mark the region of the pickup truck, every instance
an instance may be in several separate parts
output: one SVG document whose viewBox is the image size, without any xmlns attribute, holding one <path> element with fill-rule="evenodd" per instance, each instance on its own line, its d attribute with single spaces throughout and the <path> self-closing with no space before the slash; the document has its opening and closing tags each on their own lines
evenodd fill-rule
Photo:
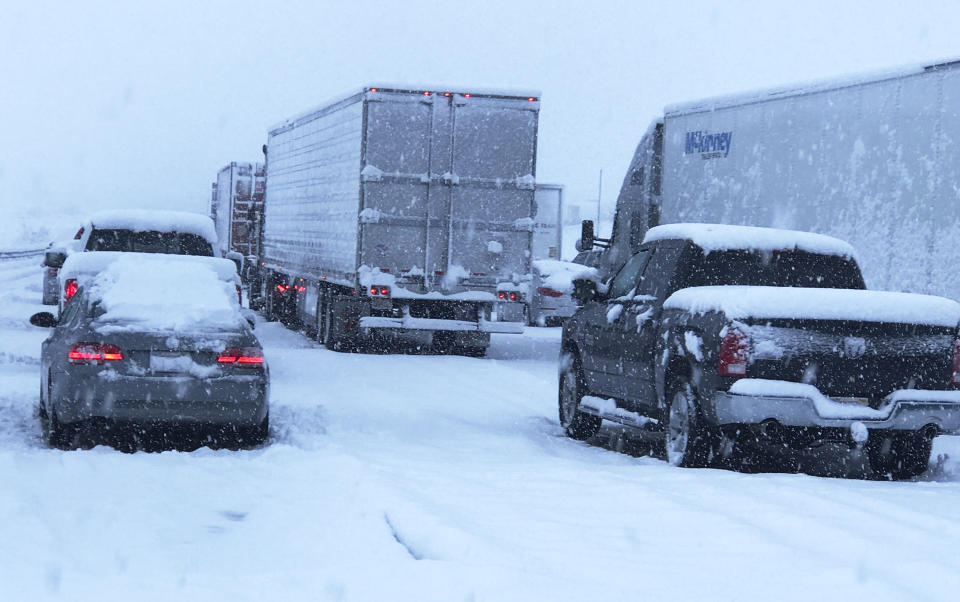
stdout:
<svg viewBox="0 0 960 602">
<path fill-rule="evenodd" d="M 927 470 L 934 436 L 960 430 L 960 391 L 952 390 L 960 383 L 959 304 L 943 297 L 867 290 L 852 247 L 841 240 L 817 234 L 776 229 L 705 224 L 670 224 L 649 229 L 638 249 L 610 279 L 582 278 L 575 281 L 574 296 L 582 307 L 563 326 L 558 415 L 567 435 L 578 440 L 593 437 L 604 419 L 647 430 L 663 438 L 669 463 L 678 466 L 707 466 L 753 459 L 782 450 L 800 451 L 829 443 L 865 453 L 874 472 L 885 478 L 910 478 Z"/>
</svg>

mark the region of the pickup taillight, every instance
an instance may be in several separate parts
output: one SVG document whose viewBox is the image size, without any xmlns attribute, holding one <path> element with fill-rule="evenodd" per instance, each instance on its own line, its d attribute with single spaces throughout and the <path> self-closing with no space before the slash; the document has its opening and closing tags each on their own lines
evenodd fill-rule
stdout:
<svg viewBox="0 0 960 602">
<path fill-rule="evenodd" d="M 77 293 L 78 289 L 78 284 L 76 279 L 69 279 L 65 281 L 64 290 L 64 296 L 65 300 L 69 300 Z"/>
<path fill-rule="evenodd" d="M 729 329 L 721 343 L 718 361 L 718 371 L 721 376 L 745 377 L 749 356 L 749 337 L 741 331 L 736 329 Z"/>
</svg>

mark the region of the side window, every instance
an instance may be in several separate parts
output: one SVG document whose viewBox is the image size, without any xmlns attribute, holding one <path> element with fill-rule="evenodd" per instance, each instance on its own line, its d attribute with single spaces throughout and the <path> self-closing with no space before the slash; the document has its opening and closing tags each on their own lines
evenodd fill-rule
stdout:
<svg viewBox="0 0 960 602">
<path fill-rule="evenodd" d="M 647 270 L 638 287 L 637 294 L 650 295 L 662 301 L 668 294 L 674 292 L 670 289 L 672 284 L 676 284 L 680 281 L 675 277 L 676 265 L 682 252 L 682 248 L 663 246 L 654 255 Z"/>
<path fill-rule="evenodd" d="M 626 296 L 635 288 L 640 277 L 651 255 L 651 251 L 647 250 L 642 250 L 631 257 L 616 275 L 611 283 L 609 294 L 610 298 L 617 298 Z"/>
</svg>

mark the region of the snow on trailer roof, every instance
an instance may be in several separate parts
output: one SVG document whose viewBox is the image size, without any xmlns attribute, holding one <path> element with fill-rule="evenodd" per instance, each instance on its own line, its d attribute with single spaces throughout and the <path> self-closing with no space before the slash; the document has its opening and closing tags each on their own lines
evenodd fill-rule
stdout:
<svg viewBox="0 0 960 602">
<path fill-rule="evenodd" d="M 846 88 L 870 83 L 893 80 L 922 74 L 926 72 L 957 68 L 960 64 L 960 59 L 951 58 L 938 61 L 857 75 L 803 83 L 787 86 L 757 90 L 736 94 L 712 97 L 695 101 L 667 105 L 664 110 L 664 114 L 669 117 L 713 111 L 721 109 L 759 103 L 786 97 L 799 96 Z"/>
<path fill-rule="evenodd" d="M 94 227 L 104 229 L 123 229 L 137 231 L 153 231 L 186 233 L 195 234 L 202 237 L 216 247 L 217 238 L 213 222 L 207 215 L 181 211 L 125 209 L 121 210 L 102 211 L 95 213 L 89 218 Z"/>
<path fill-rule="evenodd" d="M 698 223 L 678 223 L 657 226 L 648 230 L 644 238 L 644 243 L 670 239 L 689 240 L 707 252 L 738 249 L 762 251 L 774 251 L 788 249 L 820 254 L 856 258 L 855 248 L 845 241 L 825 235 L 815 233 L 762 227 Z"/>
<path fill-rule="evenodd" d="M 170 261 L 168 256 L 151 255 L 132 257 L 132 253 L 124 253 L 91 280 L 87 295 L 90 302 L 98 302 L 105 313 L 96 318 L 95 328 L 99 330 L 137 330 L 191 332 L 220 329 L 241 330 L 245 321 L 241 313 L 234 285 L 224 281 L 208 261 Z"/>
<path fill-rule="evenodd" d="M 411 84 L 381 83 L 368 85 L 344 94 L 333 97 L 326 101 L 274 124 L 268 128 L 268 133 L 272 134 L 280 130 L 285 129 L 339 106 L 349 104 L 360 100 L 365 93 L 372 91 L 404 92 L 414 94 L 422 94 L 426 92 L 443 94 L 448 92 L 452 94 L 470 94 L 471 96 L 526 99 L 533 98 L 539 101 L 541 94 L 540 90 L 501 88 L 491 88 L 467 86 L 438 86 L 423 84 Z"/>
</svg>

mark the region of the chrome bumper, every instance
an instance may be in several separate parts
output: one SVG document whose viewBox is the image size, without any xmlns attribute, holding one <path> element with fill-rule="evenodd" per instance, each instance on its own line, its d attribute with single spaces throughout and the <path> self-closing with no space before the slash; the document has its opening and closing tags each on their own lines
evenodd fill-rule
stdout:
<svg viewBox="0 0 960 602">
<path fill-rule="evenodd" d="M 390 317 L 366 316 L 359 319 L 359 327 L 363 329 L 392 329 L 418 331 L 444 331 L 521 334 L 523 330 L 523 324 L 518 322 L 501 322 L 452 320 L 408 317 Z"/>
<path fill-rule="evenodd" d="M 719 424 L 758 424 L 768 420 L 774 420 L 785 426 L 806 427 L 831 427 L 848 428 L 858 422 L 870 429 L 883 429 L 917 431 L 928 425 L 936 425 L 941 433 L 960 433 L 960 391 L 899 390 L 887 397 L 880 409 L 853 406 L 832 400 L 834 404 L 846 410 L 841 412 L 824 411 L 813 398 L 800 396 L 748 395 L 719 392 L 713 398 L 716 417 Z"/>
</svg>

